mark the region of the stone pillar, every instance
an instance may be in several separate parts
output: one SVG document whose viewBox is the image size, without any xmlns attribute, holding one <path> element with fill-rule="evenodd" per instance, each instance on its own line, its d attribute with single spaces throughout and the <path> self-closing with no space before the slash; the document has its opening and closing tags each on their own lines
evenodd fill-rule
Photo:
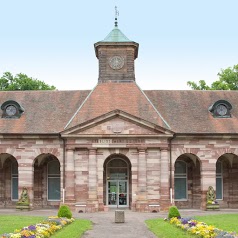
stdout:
<svg viewBox="0 0 238 238">
<path fill-rule="evenodd" d="M 160 200 L 160 205 L 162 210 L 167 210 L 170 205 L 170 195 L 169 191 L 170 183 L 169 179 L 170 179 L 169 160 L 169 156 L 168 149 L 166 148 L 161 148 L 161 154 L 160 173 L 161 174 L 160 181 L 160 195 L 161 193 Z"/>
<path fill-rule="evenodd" d="M 104 188 L 103 190 L 104 186 L 103 176 L 104 168 L 104 161 L 103 156 L 97 156 L 97 197 L 99 205 L 99 211 L 104 211 L 103 194 Z"/>
<path fill-rule="evenodd" d="M 6 180 L 4 175 L 4 171 L 3 164 L 1 161 L 0 166 L 0 201 L 4 201 L 5 199 L 5 180 Z"/>
<path fill-rule="evenodd" d="M 75 173 L 74 154 L 74 149 L 70 148 L 71 149 L 66 149 L 66 155 L 65 174 L 65 203 L 72 207 L 74 205 L 75 201 Z"/>
<path fill-rule="evenodd" d="M 34 177 L 34 170 L 32 164 L 33 159 L 19 159 L 18 164 L 18 195 L 20 199 L 23 189 L 24 187 L 25 189 L 26 187 L 30 202 L 30 209 L 34 208 L 33 207 L 34 193 L 34 183 L 33 185 Z"/>
<path fill-rule="evenodd" d="M 87 203 L 88 211 L 90 212 L 94 212 L 98 211 L 98 207 L 97 190 L 97 166 L 96 153 L 96 149 L 89 149 L 89 157 L 88 170 L 89 174 L 88 181 L 88 205 Z"/>
<path fill-rule="evenodd" d="M 132 195 L 131 202 L 131 209 L 132 211 L 136 211 L 136 207 L 138 192 L 138 157 L 137 155 L 133 155 L 131 159 L 130 157 L 131 165 L 131 187 L 132 185 L 131 192 L 131 197 Z"/>
<path fill-rule="evenodd" d="M 146 154 L 145 149 L 140 149 L 139 152 L 138 169 L 138 189 L 139 195 L 138 199 L 141 200 L 146 200 L 146 193 L 147 189 L 146 182 L 146 169 L 147 171 L 146 164 Z"/>
<path fill-rule="evenodd" d="M 210 186 L 212 186 L 216 191 L 216 159 L 208 158 L 210 159 L 204 160 L 202 161 L 201 168 L 201 205 L 201 209 L 205 210 L 206 208 L 206 197 L 209 185 Z"/>
<path fill-rule="evenodd" d="M 137 210 L 142 211 L 146 211 L 148 210 L 147 193 L 147 178 L 146 174 L 147 168 L 146 157 L 146 153 L 145 148 L 139 148 L 138 159 L 138 186 L 137 205 Z"/>
</svg>

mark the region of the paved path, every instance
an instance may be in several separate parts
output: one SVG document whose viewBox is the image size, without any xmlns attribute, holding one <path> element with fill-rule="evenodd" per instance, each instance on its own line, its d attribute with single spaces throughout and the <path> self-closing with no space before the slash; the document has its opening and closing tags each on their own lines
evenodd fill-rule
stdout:
<svg viewBox="0 0 238 238">
<path fill-rule="evenodd" d="M 163 218 L 167 217 L 168 213 L 167 212 L 153 213 L 143 213 L 133 212 L 129 210 L 125 210 L 125 223 L 115 223 L 115 210 L 110 210 L 109 212 L 87 213 L 78 213 L 74 212 L 73 215 L 75 218 L 90 219 L 93 223 L 93 229 L 86 232 L 83 236 L 83 238 L 126 238 L 156 238 L 147 228 L 144 221 L 148 219 L 159 218 Z M 17 211 L 13 209 L 0 209 L 0 215 L 6 214 L 28 216 L 42 216 L 49 217 L 47 216 L 57 215 L 57 210 L 44 210 L 22 211 Z M 202 215 L 238 213 L 238 209 L 223 209 L 219 211 L 212 211 L 190 210 L 183 210 L 179 209 L 180 213 L 182 217 Z"/>
<path fill-rule="evenodd" d="M 97 238 L 95 237 L 106 238 L 155 238 L 156 236 L 146 228 L 145 220 L 149 219 L 158 218 L 164 218 L 168 216 L 168 212 L 152 213 L 143 213 L 133 212 L 129 210 L 125 210 L 125 223 L 115 223 L 115 211 L 112 211 L 106 212 L 102 212 L 91 214 L 93 213 L 84 213 L 78 216 L 82 218 L 89 219 L 93 222 L 93 230 L 89 230 L 84 234 L 83 238 Z M 219 214 L 232 213 L 238 213 L 238 209 L 225 209 L 227 210 L 213 211 L 189 210 L 179 210 L 182 217 L 194 216 L 199 215 Z"/>
<path fill-rule="evenodd" d="M 85 214 L 87 213 L 82 214 L 82 218 L 90 219 L 93 223 L 93 230 L 89 230 L 84 234 L 83 238 L 94 238 L 98 237 L 103 238 L 117 238 L 121 237 L 126 238 L 124 237 L 133 238 L 154 238 L 156 237 L 153 233 L 148 230 L 144 221 L 151 218 L 157 218 L 159 214 L 153 213 L 139 213 L 133 212 L 129 210 L 125 210 L 125 223 L 115 223 L 115 211 L 103 212 L 97 213 L 97 215 L 91 214 Z"/>
</svg>

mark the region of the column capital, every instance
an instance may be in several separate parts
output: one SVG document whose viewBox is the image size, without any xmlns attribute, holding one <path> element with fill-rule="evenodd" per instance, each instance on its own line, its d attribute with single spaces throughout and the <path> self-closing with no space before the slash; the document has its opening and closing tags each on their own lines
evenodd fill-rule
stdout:
<svg viewBox="0 0 238 238">
<path fill-rule="evenodd" d="M 138 146 L 137 149 L 139 153 L 142 152 L 146 152 L 147 148 L 146 146 Z"/>
<path fill-rule="evenodd" d="M 169 147 L 165 146 L 164 147 L 160 147 L 160 151 L 168 151 L 169 149 Z"/>
<path fill-rule="evenodd" d="M 90 147 L 87 148 L 89 152 L 89 154 L 96 154 L 97 150 L 97 148 Z"/>
<path fill-rule="evenodd" d="M 75 147 L 73 146 L 67 145 L 66 147 L 66 151 L 74 151 L 75 149 Z"/>
</svg>

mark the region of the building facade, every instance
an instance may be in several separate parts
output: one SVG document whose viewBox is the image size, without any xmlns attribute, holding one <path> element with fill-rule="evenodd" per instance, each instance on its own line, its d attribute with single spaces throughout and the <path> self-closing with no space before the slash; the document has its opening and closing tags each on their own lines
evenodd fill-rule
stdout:
<svg viewBox="0 0 238 238">
<path fill-rule="evenodd" d="M 180 208 L 206 209 L 206 195 L 209 185 L 216 189 L 216 198 L 222 208 L 238 208 L 238 92 L 234 91 L 154 90 L 143 90 L 136 84 L 134 62 L 138 55 L 139 44 L 128 39 L 119 29 L 116 22 L 115 27 L 104 40 L 98 42 L 94 45 L 99 64 L 99 76 L 97 85 L 91 90 L 59 91 L 16 91 L 0 92 L 0 101 L 2 113 L 0 124 L 0 208 L 14 208 L 24 187 L 28 190 L 32 209 L 58 207 L 62 202 L 79 211 L 94 212 L 112 208 L 128 208 L 134 211 L 147 211 L 167 210 L 173 203 Z"/>
</svg>

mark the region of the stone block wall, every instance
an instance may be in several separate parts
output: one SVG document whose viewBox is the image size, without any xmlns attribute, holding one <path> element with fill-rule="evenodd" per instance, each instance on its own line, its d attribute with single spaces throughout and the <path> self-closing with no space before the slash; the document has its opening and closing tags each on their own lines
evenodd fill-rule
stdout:
<svg viewBox="0 0 238 238">
<path fill-rule="evenodd" d="M 3 166 L 7 166 L 8 169 L 5 169 L 5 175 L 1 175 L 4 181 L 0 183 L 1 187 L 0 188 L 0 197 L 4 197 L 5 206 L 15 207 L 16 201 L 12 201 L 11 196 L 11 166 L 8 167 L 5 161 L 7 157 L 12 158 L 18 163 L 18 193 L 20 197 L 23 187 L 27 188 L 30 200 L 30 207 L 59 206 L 60 201 L 56 202 L 47 202 L 47 182 L 44 178 L 46 175 L 46 171 L 43 173 L 36 170 L 34 173 L 34 165 L 37 158 L 43 155 L 47 156 L 51 155 L 58 159 L 61 165 L 63 160 L 63 152 L 62 141 L 60 141 L 58 137 L 53 138 L 51 137 L 47 137 L 43 138 L 39 136 L 34 136 L 34 138 L 21 136 L 20 137 L 2 138 L 0 140 L 0 159 Z"/>
</svg>

